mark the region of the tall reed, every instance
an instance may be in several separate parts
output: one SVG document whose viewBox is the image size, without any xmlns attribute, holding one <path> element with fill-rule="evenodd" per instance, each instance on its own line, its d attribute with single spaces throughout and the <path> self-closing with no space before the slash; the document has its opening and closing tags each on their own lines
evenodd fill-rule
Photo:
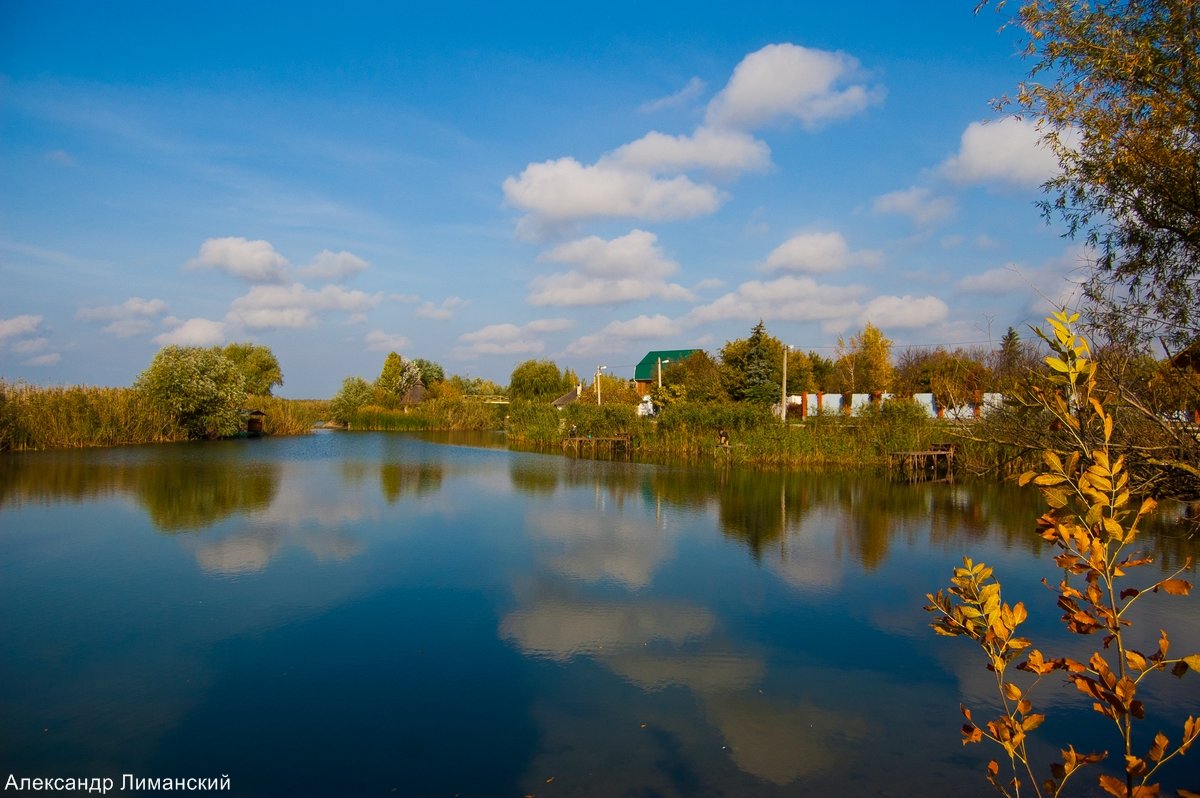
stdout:
<svg viewBox="0 0 1200 798">
<path fill-rule="evenodd" d="M 185 436 L 170 417 L 134 389 L 85 386 L 43 387 L 0 381 L 0 450 L 16 450 L 87 447 L 182 440 Z"/>
<path fill-rule="evenodd" d="M 177 425 L 174 419 L 140 391 L 125 387 L 64 386 L 34 386 L 22 382 L 10 383 L 0 380 L 0 451 L 12 451 L 113 446 L 117 445 L 179 441 L 187 438 L 186 432 Z M 289 399 L 267 396 L 247 398 L 247 407 L 264 411 L 265 433 L 279 435 L 302 434 L 310 430 L 314 423 L 328 417 L 328 402 Z"/>
</svg>

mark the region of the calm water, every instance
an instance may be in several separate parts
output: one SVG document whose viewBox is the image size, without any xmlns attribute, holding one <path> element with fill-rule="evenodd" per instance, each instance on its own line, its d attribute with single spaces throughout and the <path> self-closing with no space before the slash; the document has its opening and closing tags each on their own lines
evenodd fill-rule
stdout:
<svg viewBox="0 0 1200 798">
<path fill-rule="evenodd" d="M 1009 601 L 1024 599 L 1034 613 L 1028 631 L 1044 649 L 1076 656 L 1085 649 L 1058 636 L 1053 596 L 1038 581 L 1056 574 L 1031 530 L 1037 498 L 1004 486 L 892 485 L 880 479 L 767 474 L 578 460 L 403 435 L 322 433 L 311 437 L 0 456 L 0 776 L 208 777 L 229 774 L 236 795 L 566 796 L 987 795 L 980 769 L 993 750 L 959 745 L 960 701 L 986 712 L 992 686 L 968 642 L 934 638 L 921 605 L 966 553 L 997 566 Z M 1089 708 L 1070 691 L 1049 689 L 1039 702 L 1051 719 L 1037 734 L 1049 744 L 1104 745 Z M 1167 627 L 1177 651 L 1200 650 L 1198 598 L 1153 598 L 1156 618 L 1135 628 L 1146 642 Z M 1200 709 L 1200 677 L 1164 678 L 1147 704 L 1174 738 L 1185 708 Z M 1169 533 L 1154 543 L 1160 562 L 1170 565 L 1193 553 L 1187 541 Z M 1200 751 L 1166 778 L 1168 786 L 1200 786 Z"/>
</svg>

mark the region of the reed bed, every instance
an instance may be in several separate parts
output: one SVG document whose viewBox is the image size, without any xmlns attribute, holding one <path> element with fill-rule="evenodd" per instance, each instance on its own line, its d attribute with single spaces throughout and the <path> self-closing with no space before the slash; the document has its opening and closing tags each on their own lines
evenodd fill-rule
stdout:
<svg viewBox="0 0 1200 798">
<path fill-rule="evenodd" d="M 38 386 L 0 381 L 0 451 L 17 451 L 97 447 L 187 440 L 186 432 L 142 392 L 128 387 L 67 386 Z M 275 435 L 303 434 L 328 415 L 328 402 L 286 399 L 268 396 L 247 398 L 247 407 L 265 412 L 265 433 Z"/>
<path fill-rule="evenodd" d="M 169 416 L 161 411 L 141 393 L 130 388 L 119 388 L 84 386 L 42 387 L 25 384 L 0 382 L 0 450 L 19 450 L 92 447 L 182 440 L 186 437 Z"/>
<path fill-rule="evenodd" d="M 477 401 L 446 398 L 435 398 L 410 407 L 388 408 L 376 405 L 366 405 L 354 413 L 349 420 L 348 427 L 355 430 L 386 431 L 427 431 L 494 430 L 503 426 L 503 406 L 486 404 Z"/>
</svg>

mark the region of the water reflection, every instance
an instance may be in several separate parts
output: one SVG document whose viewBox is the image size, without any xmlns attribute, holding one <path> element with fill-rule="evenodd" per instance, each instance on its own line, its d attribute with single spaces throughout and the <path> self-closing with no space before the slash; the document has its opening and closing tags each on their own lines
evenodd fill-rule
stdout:
<svg viewBox="0 0 1200 798">
<path fill-rule="evenodd" d="M 0 716 L 20 718 L 11 728 L 61 729 L 62 739 L 5 730 L 0 745 L 41 773 L 71 749 L 128 770 L 129 751 L 250 751 L 278 739 L 261 763 L 267 781 L 298 760 L 317 770 L 327 748 L 351 758 L 367 792 L 394 779 L 398 760 L 420 794 L 543 794 L 551 776 L 554 794 L 757 795 L 907 793 L 954 795 L 978 792 L 978 764 L 957 747 L 957 702 L 984 704 L 995 688 L 967 646 L 935 644 L 919 606 L 963 552 L 998 560 L 1009 588 L 1047 599 L 1049 629 L 1060 614 L 1038 579 L 1054 570 L 1031 526 L 1041 508 L 1036 494 L 1004 485 L 899 485 L 870 477 L 691 469 L 442 446 L 408 435 L 331 435 L 255 446 L 180 446 L 0 459 L 0 523 L 8 557 L 0 597 L 9 634 L 0 643 Z M 1182 650 L 1196 650 L 1200 628 L 1187 601 L 1172 600 L 1157 614 Z M 439 763 L 466 761 L 512 781 L 462 784 Z M 1178 561 L 1196 548 L 1181 535 L 1146 538 L 1161 561 Z M 509 745 L 489 763 L 489 746 L 455 744 L 460 725 Z M 1050 693 L 1043 704 L 1066 712 L 1078 698 Z M 1148 707 L 1172 711 L 1169 696 L 1147 693 Z M 1157 626 L 1147 623 L 1138 645 L 1153 648 Z M 1055 652 L 1080 657 L 1070 642 Z"/>
</svg>

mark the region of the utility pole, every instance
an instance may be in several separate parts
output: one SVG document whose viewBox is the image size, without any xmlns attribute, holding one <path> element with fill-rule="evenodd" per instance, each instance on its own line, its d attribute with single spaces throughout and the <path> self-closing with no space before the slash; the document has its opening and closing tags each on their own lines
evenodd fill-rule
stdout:
<svg viewBox="0 0 1200 798">
<path fill-rule="evenodd" d="M 663 358 L 659 357 L 657 363 L 657 386 L 661 391 L 662 385 L 662 367 L 663 363 L 668 363 L 672 362 L 668 359 L 664 360 Z"/>
<path fill-rule="evenodd" d="M 600 382 L 601 372 L 607 369 L 607 366 L 598 365 L 595 374 L 595 381 L 597 404 L 601 405 L 601 387 Z"/>
</svg>

